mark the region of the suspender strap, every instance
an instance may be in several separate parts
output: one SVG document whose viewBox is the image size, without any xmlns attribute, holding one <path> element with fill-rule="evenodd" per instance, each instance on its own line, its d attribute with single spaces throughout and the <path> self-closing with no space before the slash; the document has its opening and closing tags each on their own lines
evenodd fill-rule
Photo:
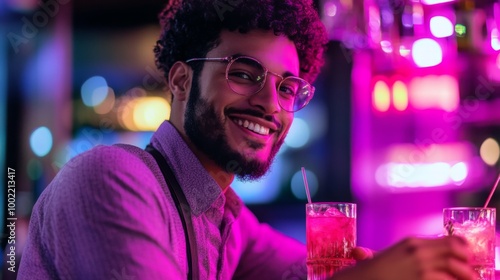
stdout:
<svg viewBox="0 0 500 280">
<path fill-rule="evenodd" d="M 149 145 L 145 148 L 155 159 L 164 177 L 173 199 L 179 214 L 185 234 L 186 249 L 188 265 L 188 280 L 195 280 L 199 279 L 197 248 L 196 243 L 195 234 L 191 218 L 191 211 L 184 194 L 172 170 L 164 158 L 155 148 Z"/>
</svg>

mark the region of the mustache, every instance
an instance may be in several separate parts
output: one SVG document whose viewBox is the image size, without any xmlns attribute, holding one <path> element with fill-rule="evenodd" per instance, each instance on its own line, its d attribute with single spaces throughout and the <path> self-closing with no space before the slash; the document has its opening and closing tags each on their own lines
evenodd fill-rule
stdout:
<svg viewBox="0 0 500 280">
<path fill-rule="evenodd" d="M 278 127 L 278 131 L 281 131 L 282 127 L 281 123 L 277 120 L 274 116 L 265 114 L 260 111 L 251 109 L 245 109 L 227 108 L 224 113 L 227 115 L 232 114 L 243 114 L 252 116 L 264 119 L 265 120 L 273 123 Z"/>
</svg>

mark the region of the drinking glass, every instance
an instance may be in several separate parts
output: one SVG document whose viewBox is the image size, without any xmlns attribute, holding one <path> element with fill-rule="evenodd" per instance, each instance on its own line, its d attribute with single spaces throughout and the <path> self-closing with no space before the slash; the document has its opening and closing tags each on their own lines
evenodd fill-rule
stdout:
<svg viewBox="0 0 500 280">
<path fill-rule="evenodd" d="M 495 235 L 496 213 L 495 208 L 465 207 L 456 207 L 454 208 L 443 208 L 443 218 L 445 234 L 461 236 L 467 240 L 472 253 L 472 265 L 477 274 L 476 280 L 495 280 L 495 248 L 496 244 Z"/>
<path fill-rule="evenodd" d="M 356 245 L 356 204 L 352 203 L 338 202 L 319 202 L 306 204 L 306 230 L 307 260 L 308 280 L 320 280 L 330 278 L 335 272 L 349 266 L 352 266 L 355 262 L 351 255 L 352 250 Z"/>
</svg>

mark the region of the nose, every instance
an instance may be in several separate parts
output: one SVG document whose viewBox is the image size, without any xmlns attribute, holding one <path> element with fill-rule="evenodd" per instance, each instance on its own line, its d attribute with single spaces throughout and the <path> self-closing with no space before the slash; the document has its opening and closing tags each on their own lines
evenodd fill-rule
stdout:
<svg viewBox="0 0 500 280">
<path fill-rule="evenodd" d="M 279 94 L 277 89 L 279 84 L 281 80 L 280 78 L 273 75 L 268 74 L 266 80 L 262 89 L 254 95 L 250 96 L 249 101 L 252 106 L 257 106 L 267 114 L 271 114 L 280 112 L 282 108 L 279 104 Z"/>
</svg>

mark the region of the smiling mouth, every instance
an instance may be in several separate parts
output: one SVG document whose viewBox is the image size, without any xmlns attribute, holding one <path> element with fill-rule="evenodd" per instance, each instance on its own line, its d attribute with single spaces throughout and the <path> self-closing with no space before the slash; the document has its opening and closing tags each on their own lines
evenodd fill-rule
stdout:
<svg viewBox="0 0 500 280">
<path fill-rule="evenodd" d="M 271 129 L 262 125 L 246 120 L 234 118 L 233 121 L 233 122 L 242 127 L 246 128 L 246 129 L 258 134 L 266 136 L 273 132 Z"/>
</svg>

